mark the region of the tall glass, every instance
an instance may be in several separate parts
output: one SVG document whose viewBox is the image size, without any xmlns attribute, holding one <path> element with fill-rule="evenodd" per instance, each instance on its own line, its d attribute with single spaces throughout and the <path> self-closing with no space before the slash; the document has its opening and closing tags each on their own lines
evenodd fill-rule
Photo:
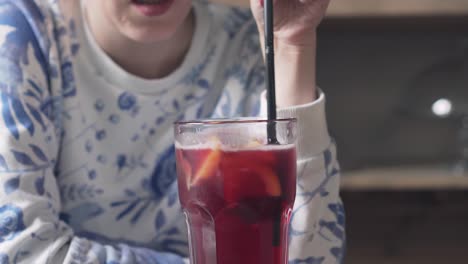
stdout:
<svg viewBox="0 0 468 264">
<path fill-rule="evenodd" d="M 183 209 L 186 216 L 189 232 L 190 258 L 192 264 L 286 264 L 288 257 L 288 228 L 296 190 L 296 119 L 282 119 L 272 121 L 239 119 L 241 120 L 221 120 L 186 122 L 175 123 L 175 136 L 179 197 Z M 278 143 L 268 145 L 267 126 L 269 122 L 274 124 Z"/>
</svg>

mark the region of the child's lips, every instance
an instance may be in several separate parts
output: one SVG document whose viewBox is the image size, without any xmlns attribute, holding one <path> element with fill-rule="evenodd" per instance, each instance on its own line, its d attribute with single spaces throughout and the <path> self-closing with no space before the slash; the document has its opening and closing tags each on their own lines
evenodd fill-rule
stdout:
<svg viewBox="0 0 468 264">
<path fill-rule="evenodd" d="M 174 0 L 132 0 L 132 4 L 137 8 L 137 10 L 145 16 L 151 17 L 154 16 L 158 16 L 162 15 L 167 12 L 170 8 Z"/>
<path fill-rule="evenodd" d="M 159 4 L 165 1 L 166 0 L 133 0 L 131 1 L 135 4 L 142 5 L 148 5 Z"/>
</svg>

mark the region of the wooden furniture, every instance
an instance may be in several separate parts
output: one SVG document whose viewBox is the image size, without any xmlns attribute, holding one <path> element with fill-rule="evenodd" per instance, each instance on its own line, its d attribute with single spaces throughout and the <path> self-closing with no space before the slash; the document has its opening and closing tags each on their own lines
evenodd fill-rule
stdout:
<svg viewBox="0 0 468 264">
<path fill-rule="evenodd" d="M 329 17 L 382 17 L 405 16 L 435 16 L 468 15 L 468 1 L 462 0 L 451 0 L 447 1 L 433 0 L 394 0 L 390 1 L 386 0 L 331 0 L 331 2 L 328 13 Z"/>
<path fill-rule="evenodd" d="M 468 190 L 468 172 L 463 175 L 454 173 L 448 166 L 408 166 L 404 167 L 381 168 L 360 170 L 351 172 L 344 172 L 342 176 L 342 190 L 349 191 L 430 191 L 453 190 Z"/>
<path fill-rule="evenodd" d="M 384 17 L 417 16 L 464 16 L 468 15 L 468 1 L 464 0 L 450 0 L 446 1 L 440 0 L 332 0 L 328 12 L 328 17 L 335 17 L 339 18 L 348 17 Z M 213 0 L 211 1 L 225 3 L 233 5 L 244 6 L 249 6 L 249 0 Z"/>
</svg>

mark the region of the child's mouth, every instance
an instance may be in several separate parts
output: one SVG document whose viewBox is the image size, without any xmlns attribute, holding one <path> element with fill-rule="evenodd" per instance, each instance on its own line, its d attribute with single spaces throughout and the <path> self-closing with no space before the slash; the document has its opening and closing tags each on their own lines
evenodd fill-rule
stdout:
<svg viewBox="0 0 468 264">
<path fill-rule="evenodd" d="M 141 5 L 155 5 L 160 4 L 166 1 L 167 0 L 132 0 L 133 3 Z"/>
<path fill-rule="evenodd" d="M 143 15 L 148 16 L 150 17 L 163 15 L 165 13 L 169 10 L 174 0 L 133 0 L 131 1 Z"/>
</svg>

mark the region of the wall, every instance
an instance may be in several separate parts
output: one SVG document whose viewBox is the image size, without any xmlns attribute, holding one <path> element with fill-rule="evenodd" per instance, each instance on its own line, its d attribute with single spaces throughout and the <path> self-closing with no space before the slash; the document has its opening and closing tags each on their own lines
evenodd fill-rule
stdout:
<svg viewBox="0 0 468 264">
<path fill-rule="evenodd" d="M 328 98 L 328 115 L 331 131 L 337 140 L 342 164 L 346 168 L 361 168 L 369 166 L 391 165 L 406 163 L 416 163 L 451 162 L 457 155 L 457 129 L 461 124 L 455 119 L 440 119 L 430 114 L 431 100 L 447 96 L 448 91 L 455 90 L 458 94 L 468 90 L 468 82 L 465 77 L 468 69 L 442 67 L 442 73 L 437 71 L 421 74 L 451 57 L 462 61 L 461 54 L 467 50 L 468 23 L 454 21 L 436 24 L 426 23 L 407 23 L 396 19 L 384 21 L 375 20 L 326 22 L 320 30 L 318 53 L 318 81 Z M 404 108 L 408 108 L 414 113 L 405 113 Z M 468 93 L 464 93 L 466 103 L 468 99 Z M 450 66 L 456 62 L 449 62 Z"/>
</svg>

